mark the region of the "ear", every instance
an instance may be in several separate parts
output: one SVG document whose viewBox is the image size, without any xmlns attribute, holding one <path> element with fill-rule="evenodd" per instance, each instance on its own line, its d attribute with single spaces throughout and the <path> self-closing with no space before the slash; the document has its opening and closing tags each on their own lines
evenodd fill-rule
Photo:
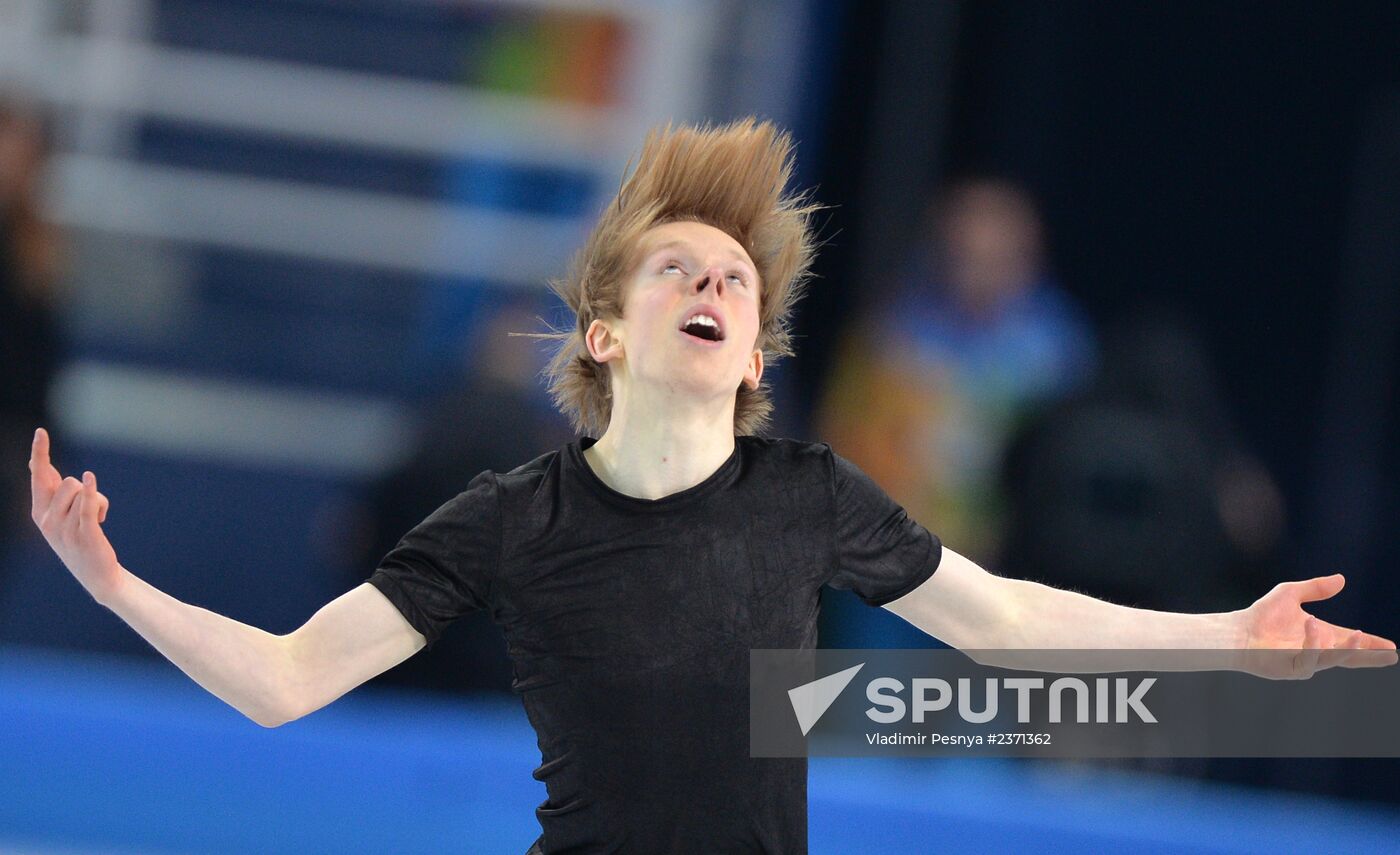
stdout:
<svg viewBox="0 0 1400 855">
<path fill-rule="evenodd" d="M 763 371 L 763 352 L 759 349 L 755 349 L 751 356 L 743 378 L 743 384 L 752 390 L 757 390 Z"/>
<path fill-rule="evenodd" d="M 590 355 L 597 363 L 602 364 L 615 360 L 623 355 L 622 343 L 602 319 L 595 319 L 590 324 L 584 336 L 584 341 Z"/>
</svg>

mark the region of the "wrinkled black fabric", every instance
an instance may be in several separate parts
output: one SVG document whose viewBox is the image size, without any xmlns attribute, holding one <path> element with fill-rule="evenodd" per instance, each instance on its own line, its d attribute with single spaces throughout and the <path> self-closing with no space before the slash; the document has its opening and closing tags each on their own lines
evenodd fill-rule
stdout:
<svg viewBox="0 0 1400 855">
<path fill-rule="evenodd" d="M 814 648 L 820 592 L 825 585 L 852 590 L 873 606 L 905 595 L 934 573 L 942 545 L 859 470 L 823 444 L 741 435 L 732 454 L 707 480 L 658 500 L 637 499 L 612 490 L 594 474 L 581 453 L 596 440 L 584 437 L 505 474 L 485 472 L 405 536 L 369 579 L 431 644 L 455 617 L 484 607 L 505 633 L 514 672 L 513 684 L 537 733 L 542 761 L 534 776 L 546 784 L 547 800 L 537 810 L 544 852 L 806 853 L 806 759 L 750 758 L 748 740 L 748 661 L 751 648 Z"/>
</svg>

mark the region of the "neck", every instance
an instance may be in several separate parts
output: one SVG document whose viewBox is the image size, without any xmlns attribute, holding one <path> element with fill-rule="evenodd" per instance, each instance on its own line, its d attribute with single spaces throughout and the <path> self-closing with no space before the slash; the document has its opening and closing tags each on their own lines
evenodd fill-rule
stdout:
<svg viewBox="0 0 1400 855">
<path fill-rule="evenodd" d="M 625 396 L 616 395 L 608 429 L 584 454 L 591 468 L 609 487 L 623 494 L 644 499 L 659 499 L 695 486 L 714 474 L 733 452 L 735 445 L 733 425 L 733 401 L 707 402 L 708 406 L 684 406 L 675 401 L 658 402 L 659 406 L 643 408 L 629 404 Z"/>
</svg>

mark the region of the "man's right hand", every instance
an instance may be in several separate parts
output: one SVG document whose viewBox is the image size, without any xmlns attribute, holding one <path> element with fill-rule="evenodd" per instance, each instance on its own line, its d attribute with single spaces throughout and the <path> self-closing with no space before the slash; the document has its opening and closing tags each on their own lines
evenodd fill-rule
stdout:
<svg viewBox="0 0 1400 855">
<path fill-rule="evenodd" d="M 31 457 L 33 518 L 52 548 L 85 589 L 200 685 L 264 727 L 275 727 L 322 707 L 360 684 L 407 659 L 426 644 L 426 640 L 375 586 L 366 582 L 328 603 L 292 634 L 276 635 L 171 597 L 122 567 L 101 528 L 108 506 L 90 471 L 82 479 L 63 478 L 50 462 L 48 434 L 41 429 L 36 432 Z"/>
<path fill-rule="evenodd" d="M 31 473 L 32 518 L 49 544 L 72 574 L 99 603 L 106 604 L 122 583 L 126 572 L 118 562 L 115 552 L 101 528 L 109 506 L 109 500 L 97 491 L 96 476 L 91 472 L 85 472 L 82 481 L 72 477 L 63 478 L 51 462 L 49 436 L 41 427 L 34 436 L 29 465 Z"/>
</svg>

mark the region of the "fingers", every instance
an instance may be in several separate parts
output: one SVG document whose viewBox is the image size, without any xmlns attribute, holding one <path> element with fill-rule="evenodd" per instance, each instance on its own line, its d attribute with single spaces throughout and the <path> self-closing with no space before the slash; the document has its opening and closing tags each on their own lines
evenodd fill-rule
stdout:
<svg viewBox="0 0 1400 855">
<path fill-rule="evenodd" d="M 1361 661 L 1356 667 L 1390 667 L 1400 663 L 1400 655 L 1394 649 L 1380 649 L 1378 650 L 1370 650 L 1364 653 L 1357 653 L 1355 657 Z"/>
<path fill-rule="evenodd" d="M 55 493 L 48 510 L 49 519 L 55 521 L 66 520 L 70 514 L 74 503 L 83 488 L 82 482 L 70 476 L 62 479 L 59 487 Z"/>
<path fill-rule="evenodd" d="M 96 510 L 96 522 L 99 523 L 105 522 L 110 503 L 107 497 L 97 491 L 97 479 L 95 473 L 87 470 L 84 474 L 84 483 L 86 488 L 88 478 L 91 477 L 91 490 L 89 500 L 93 502 Z"/>
<path fill-rule="evenodd" d="M 1389 639 L 1354 629 L 1342 627 L 1325 622 L 1321 622 L 1321 626 L 1325 633 L 1325 637 L 1329 642 L 1328 646 L 1336 647 L 1345 645 L 1349 643 L 1353 634 L 1358 634 L 1361 649 L 1390 650 L 1396 649 L 1396 643 Z"/>
<path fill-rule="evenodd" d="M 36 431 L 31 450 L 30 467 L 31 474 L 32 512 L 36 522 L 49 506 L 61 480 L 59 473 L 51 464 L 48 434 L 42 427 Z"/>
<path fill-rule="evenodd" d="M 63 522 L 82 505 L 91 504 L 91 511 L 97 523 L 105 522 L 110 506 L 109 498 L 97 491 L 95 472 L 85 472 L 81 482 L 71 477 L 64 479 L 52 464 L 50 454 L 50 438 L 45 428 L 37 428 L 33 439 L 30 459 L 32 503 L 31 511 L 34 521 L 43 527 L 47 518 Z M 81 499 L 85 491 L 88 499 Z"/>
<path fill-rule="evenodd" d="M 1386 667 L 1397 663 L 1398 659 L 1393 643 L 1387 639 L 1357 630 L 1339 627 L 1320 621 L 1319 632 L 1320 646 L 1327 648 L 1319 658 L 1317 671 L 1333 667 L 1355 668 Z"/>
<path fill-rule="evenodd" d="M 1338 664 L 1342 667 L 1351 668 L 1386 667 L 1400 663 L 1393 641 L 1358 630 L 1352 630 L 1343 646 L 1347 653 Z"/>
<path fill-rule="evenodd" d="M 1367 634 L 1355 629 L 1348 636 L 1345 642 L 1338 647 L 1337 667 L 1352 668 L 1383 667 L 1393 663 L 1395 657 L 1392 651 L 1367 649 Z"/>
<path fill-rule="evenodd" d="M 1303 648 L 1294 658 L 1293 669 L 1293 678 L 1298 679 L 1309 679 L 1317 672 L 1322 652 L 1320 645 L 1321 628 L 1320 623 L 1316 618 L 1309 616 L 1305 621 Z"/>
<path fill-rule="evenodd" d="M 41 513 L 36 521 L 46 533 L 59 528 L 72 528 L 76 526 L 78 513 L 81 507 L 81 499 L 84 489 L 84 483 L 70 476 L 62 480 L 47 508 Z M 95 488 L 95 478 L 93 482 Z"/>
<path fill-rule="evenodd" d="M 1362 633 L 1363 649 L 1390 650 L 1395 651 L 1398 645 L 1392 640 L 1367 633 Z"/>
<path fill-rule="evenodd" d="M 76 538 L 82 517 L 84 484 L 75 478 L 67 477 L 64 481 L 57 496 L 51 524 L 56 524 L 67 538 Z M 61 504 L 66 501 L 67 505 Z"/>
<path fill-rule="evenodd" d="M 1316 577 L 1311 579 L 1283 584 L 1297 598 L 1300 603 L 1314 602 L 1327 599 L 1334 596 L 1343 589 L 1345 580 L 1342 574 L 1335 574 L 1325 577 Z"/>
<path fill-rule="evenodd" d="M 83 487 L 77 502 L 81 504 L 81 517 L 83 523 L 89 525 L 100 524 L 105 521 L 110 502 L 106 496 L 98 492 L 96 474 L 90 471 L 84 471 Z M 75 513 L 79 512 L 75 503 Z"/>
<path fill-rule="evenodd" d="M 82 532 L 85 512 L 85 489 L 80 489 L 74 500 L 69 514 L 64 520 L 62 526 L 66 536 L 71 540 L 76 541 Z"/>
<path fill-rule="evenodd" d="M 1358 629 L 1346 633 L 1328 649 L 1323 652 L 1319 659 L 1318 671 L 1334 667 L 1344 666 L 1356 659 L 1354 652 L 1360 649 L 1362 641 L 1362 634 Z"/>
<path fill-rule="evenodd" d="M 36 429 L 31 454 L 31 463 L 49 464 L 49 438 L 45 429 L 41 427 Z"/>
<path fill-rule="evenodd" d="M 89 526 L 97 526 L 100 522 L 99 494 L 96 489 L 96 475 L 90 471 L 85 471 L 83 477 L 83 487 L 80 497 L 81 504 L 80 517 L 82 523 Z"/>
</svg>

